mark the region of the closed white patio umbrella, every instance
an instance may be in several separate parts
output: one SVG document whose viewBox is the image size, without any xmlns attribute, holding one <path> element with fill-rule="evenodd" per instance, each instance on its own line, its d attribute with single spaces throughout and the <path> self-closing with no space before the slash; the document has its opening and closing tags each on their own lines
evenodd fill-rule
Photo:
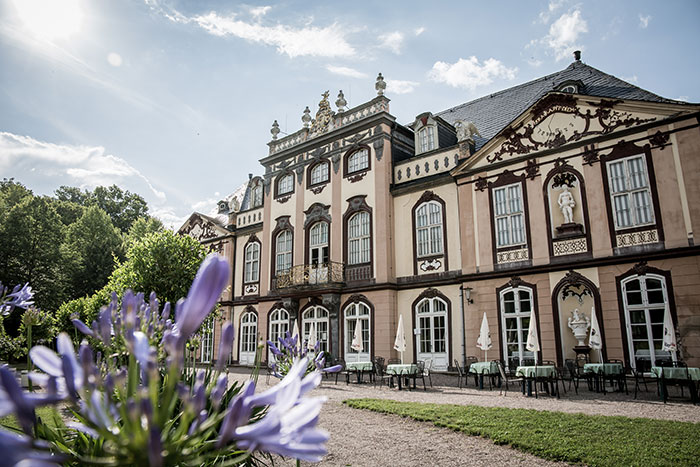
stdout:
<svg viewBox="0 0 700 467">
<path fill-rule="evenodd" d="M 351 348 L 355 350 L 359 353 L 363 352 L 362 326 L 362 321 L 359 319 L 355 321 L 355 329 L 352 343 L 351 344 Z"/>
<path fill-rule="evenodd" d="M 395 340 L 393 348 L 399 352 L 401 356 L 401 362 L 403 365 L 403 353 L 406 349 L 406 341 L 403 323 L 402 315 L 400 315 L 399 318 Z"/>
<path fill-rule="evenodd" d="M 310 332 L 308 342 L 308 348 L 309 350 L 313 350 L 317 344 L 316 325 L 313 321 L 310 327 Z"/>
<path fill-rule="evenodd" d="M 595 350 L 599 350 L 601 363 L 603 363 L 602 353 L 602 349 L 603 345 L 600 330 L 600 328 L 594 306 L 591 310 L 591 324 L 589 340 L 589 347 Z"/>
<path fill-rule="evenodd" d="M 534 313 L 531 313 L 529 326 L 528 331 L 528 335 L 526 343 L 526 350 L 534 352 L 539 352 L 540 350 L 536 320 Z"/>
<path fill-rule="evenodd" d="M 675 330 L 673 322 L 669 308 L 667 307 L 664 314 L 663 327 L 663 333 L 662 350 L 672 352 L 677 352 L 677 346 Z"/>
<path fill-rule="evenodd" d="M 477 345 L 480 349 L 485 351 L 485 361 L 487 361 L 487 351 L 492 348 L 492 342 L 487 317 L 485 312 L 484 312 L 479 336 L 477 340 Z"/>
</svg>

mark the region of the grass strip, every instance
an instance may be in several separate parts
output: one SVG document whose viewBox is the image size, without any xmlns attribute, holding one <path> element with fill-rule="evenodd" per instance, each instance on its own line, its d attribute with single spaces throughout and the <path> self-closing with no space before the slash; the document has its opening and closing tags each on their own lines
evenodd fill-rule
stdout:
<svg viewBox="0 0 700 467">
<path fill-rule="evenodd" d="M 59 412 L 53 407 L 46 406 L 48 407 L 40 407 L 36 409 L 36 416 L 42 420 L 42 422 L 46 424 L 55 428 L 56 424 L 54 418 L 55 414 L 58 414 L 60 416 Z M 0 418 L 0 427 L 13 428 L 19 430 L 21 429 L 14 415 L 9 415 L 4 417 Z M 2 463 L 0 461 L 0 466 Z"/>
<path fill-rule="evenodd" d="M 695 423 L 614 416 L 591 415 L 521 409 L 440 404 L 426 404 L 373 399 L 350 399 L 342 402 L 350 407 L 403 416 L 445 427 L 471 435 L 491 439 L 495 444 L 506 445 L 548 460 L 587 464 L 591 466 L 616 466 L 697 465 L 700 460 L 700 424 Z"/>
</svg>

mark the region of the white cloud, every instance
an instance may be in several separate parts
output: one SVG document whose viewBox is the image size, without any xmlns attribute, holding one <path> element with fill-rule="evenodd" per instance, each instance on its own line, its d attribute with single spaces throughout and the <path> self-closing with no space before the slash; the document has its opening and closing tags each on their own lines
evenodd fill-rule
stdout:
<svg viewBox="0 0 700 467">
<path fill-rule="evenodd" d="M 122 57 L 118 54 L 114 52 L 112 52 L 108 54 L 107 59 L 108 63 L 113 66 L 117 67 L 121 66 L 123 62 Z"/>
<path fill-rule="evenodd" d="M 639 22 L 640 20 L 639 26 L 640 28 L 645 29 L 648 27 L 650 20 L 651 22 L 652 16 L 650 15 L 643 16 L 640 12 L 639 17 Z"/>
<path fill-rule="evenodd" d="M 430 79 L 436 82 L 447 84 L 451 86 L 473 90 L 479 86 L 487 85 L 493 82 L 493 79 L 506 79 L 511 80 L 515 78 L 518 68 L 509 68 L 502 64 L 499 60 L 492 58 L 486 59 L 482 65 L 474 55 L 467 59 L 460 58 L 457 62 L 452 64 L 439 61 L 435 63 L 428 74 Z"/>
<path fill-rule="evenodd" d="M 685 95 L 683 95 L 676 98 L 674 99 L 678 101 L 689 102 L 689 96 Z"/>
<path fill-rule="evenodd" d="M 387 49 L 396 54 L 400 54 L 404 39 L 404 34 L 398 31 L 394 31 L 386 34 L 380 35 L 378 38 L 380 42 L 380 47 Z"/>
<path fill-rule="evenodd" d="M 638 77 L 637 75 L 633 75 L 631 76 L 627 76 L 621 77 L 622 80 L 627 82 L 636 84 L 638 81 Z"/>
<path fill-rule="evenodd" d="M 149 179 L 123 159 L 106 153 L 104 147 L 47 143 L 27 136 L 16 135 L 8 132 L 0 132 L 0 173 L 11 174 L 31 172 L 33 177 L 44 183 L 52 181 L 56 188 L 60 185 L 76 185 L 82 188 L 93 188 L 97 186 L 117 184 L 156 202 L 163 203 L 167 200 L 165 193 L 155 188 Z"/>
<path fill-rule="evenodd" d="M 210 34 L 221 37 L 231 36 L 240 38 L 250 42 L 275 46 L 279 52 L 293 58 L 300 56 L 347 57 L 355 54 L 355 50 L 347 41 L 342 28 L 335 23 L 325 27 L 306 26 L 299 28 L 280 24 L 273 26 L 269 26 L 237 20 L 235 15 L 227 16 L 221 16 L 213 11 L 205 15 L 199 15 L 185 21 L 192 21 Z M 183 19 L 170 19 L 174 21 L 183 22 Z"/>
<path fill-rule="evenodd" d="M 547 24 L 550 20 L 553 14 L 562 7 L 566 0 L 550 0 L 547 10 L 543 11 L 539 13 L 539 18 L 542 24 Z"/>
<path fill-rule="evenodd" d="M 326 65 L 326 70 L 334 74 L 360 79 L 368 77 L 368 75 L 352 68 L 342 66 Z"/>
<path fill-rule="evenodd" d="M 569 58 L 574 50 L 583 50 L 583 48 L 578 42 L 581 35 L 588 32 L 587 22 L 581 16 L 581 11 L 577 9 L 570 13 L 565 13 L 560 17 L 550 26 L 549 33 L 542 41 L 553 50 L 557 61 L 565 58 Z"/>
<path fill-rule="evenodd" d="M 414 30 L 415 37 L 416 36 L 420 36 L 424 31 L 425 33 L 426 28 L 421 26 L 421 27 L 418 28 Z"/>
<path fill-rule="evenodd" d="M 412 81 L 402 80 L 395 80 L 387 79 L 386 81 L 387 85 L 386 92 L 396 94 L 405 94 L 412 93 L 415 89 L 420 83 Z"/>
<path fill-rule="evenodd" d="M 254 7 L 250 9 L 250 11 L 251 15 L 257 19 L 267 14 L 272 8 L 271 6 L 261 6 L 259 7 Z"/>
</svg>

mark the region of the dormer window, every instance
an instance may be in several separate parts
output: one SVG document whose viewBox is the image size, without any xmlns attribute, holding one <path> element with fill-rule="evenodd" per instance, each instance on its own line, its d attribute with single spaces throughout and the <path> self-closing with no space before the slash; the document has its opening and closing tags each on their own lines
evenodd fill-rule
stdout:
<svg viewBox="0 0 700 467">
<path fill-rule="evenodd" d="M 556 88 L 557 91 L 565 93 L 578 94 L 584 94 L 584 85 L 582 81 L 578 80 L 568 80 L 559 84 Z"/>
<path fill-rule="evenodd" d="M 255 208 L 262 206 L 263 202 L 263 188 L 262 183 L 258 180 L 252 189 L 252 207 Z"/>
<path fill-rule="evenodd" d="M 418 138 L 420 146 L 420 151 L 421 153 L 433 150 L 436 147 L 435 142 L 435 126 L 426 126 L 418 131 Z"/>
<path fill-rule="evenodd" d="M 221 213 L 227 213 L 229 209 L 228 207 L 228 203 L 227 202 L 222 200 L 222 201 L 219 202 L 218 207 L 218 212 Z"/>
<path fill-rule="evenodd" d="M 566 85 L 560 90 L 561 92 L 570 93 L 574 94 L 577 93 L 577 87 L 574 85 Z"/>
</svg>

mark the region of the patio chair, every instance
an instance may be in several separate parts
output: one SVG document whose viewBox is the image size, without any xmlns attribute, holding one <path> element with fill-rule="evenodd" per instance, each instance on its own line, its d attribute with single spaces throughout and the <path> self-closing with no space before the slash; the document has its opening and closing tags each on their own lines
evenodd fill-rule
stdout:
<svg viewBox="0 0 700 467">
<path fill-rule="evenodd" d="M 573 382 L 573 384 L 575 389 L 575 393 L 578 394 L 578 388 L 580 380 L 580 376 L 579 374 L 578 367 L 575 360 L 571 359 L 565 359 L 565 367 L 567 370 L 570 378 L 569 383 L 569 391 Z"/>
<path fill-rule="evenodd" d="M 508 377 L 503 364 L 501 361 L 497 361 L 497 364 L 502 383 L 500 388 L 499 395 L 503 394 L 503 390 L 504 386 L 506 396 L 509 389 L 509 383 L 517 383 L 524 384 L 525 379 L 521 377 Z"/>
<path fill-rule="evenodd" d="M 347 386 L 349 384 L 350 374 L 351 372 L 347 369 L 345 360 L 342 358 L 338 358 L 334 364 L 341 365 L 341 370 L 335 373 L 336 377 L 335 378 L 335 384 L 337 385 L 338 380 L 338 376 L 342 374 L 345 377 Z"/>
<path fill-rule="evenodd" d="M 384 359 L 380 357 L 375 359 L 373 363 L 373 377 L 375 388 L 378 382 L 382 385 L 384 384 L 384 381 L 387 381 L 387 386 L 389 386 L 393 378 L 393 375 L 388 375 L 385 370 L 383 363 Z"/>
<path fill-rule="evenodd" d="M 616 364 L 620 365 L 623 369 L 623 373 L 616 375 L 610 375 L 606 378 L 609 380 L 614 391 L 616 382 L 618 385 L 618 389 L 620 392 L 624 389 L 625 393 L 628 394 L 628 390 L 626 380 L 626 369 L 625 365 L 623 361 L 619 359 L 607 359 L 604 363 Z"/>
<path fill-rule="evenodd" d="M 637 371 L 637 369 L 631 367 L 628 369 L 634 380 L 635 384 L 634 399 L 637 399 L 638 391 L 641 390 L 640 382 L 644 385 L 646 393 L 648 391 L 647 382 L 643 372 Z"/>
<path fill-rule="evenodd" d="M 425 379 L 426 375 L 428 377 L 431 388 L 433 387 L 431 375 L 431 372 L 433 361 L 432 359 L 427 359 L 425 362 L 425 367 L 423 372 L 423 376 Z"/>
<path fill-rule="evenodd" d="M 470 368 L 473 363 L 477 363 L 478 362 L 478 358 L 474 356 L 468 356 L 465 363 L 464 370 L 467 386 L 468 384 L 468 379 L 470 372 Z M 474 374 L 475 386 L 478 386 L 478 375 Z"/>
<path fill-rule="evenodd" d="M 454 363 L 458 373 L 458 386 L 461 390 L 462 386 L 462 380 L 464 379 L 466 385 L 466 375 L 463 368 L 459 365 L 459 362 L 455 358 Z"/>
<path fill-rule="evenodd" d="M 422 378 L 424 389 L 425 392 L 427 390 L 425 382 L 425 374 L 426 362 L 422 360 L 418 360 L 416 363 L 417 368 L 417 372 L 413 375 L 414 382 L 414 386 L 415 386 L 415 382 L 418 377 Z"/>
</svg>

